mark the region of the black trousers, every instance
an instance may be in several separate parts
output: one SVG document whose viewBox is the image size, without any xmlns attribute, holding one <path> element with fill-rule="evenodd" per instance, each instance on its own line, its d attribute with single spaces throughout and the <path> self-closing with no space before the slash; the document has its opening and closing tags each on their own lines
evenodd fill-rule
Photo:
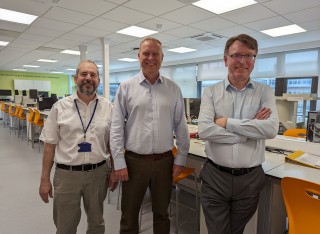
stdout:
<svg viewBox="0 0 320 234">
<path fill-rule="evenodd" d="M 170 234 L 170 223 L 168 211 L 168 208 L 171 197 L 172 187 L 172 169 L 174 157 L 169 157 L 154 161 L 152 160 L 147 160 L 139 158 L 126 154 L 126 160 L 129 176 L 129 180 L 122 183 L 122 192 L 121 209 L 122 213 L 120 225 L 120 234 L 138 234 L 139 230 L 139 224 L 138 224 L 140 208 L 147 189 L 149 186 L 152 200 L 153 224 L 153 233 L 158 234 Z"/>
</svg>

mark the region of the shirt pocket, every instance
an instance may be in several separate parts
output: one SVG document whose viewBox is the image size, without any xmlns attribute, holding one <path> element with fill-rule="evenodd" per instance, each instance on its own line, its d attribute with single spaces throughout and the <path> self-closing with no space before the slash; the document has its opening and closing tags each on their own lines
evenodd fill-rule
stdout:
<svg viewBox="0 0 320 234">
<path fill-rule="evenodd" d="M 251 104 L 249 105 L 247 104 L 243 106 L 242 111 L 242 119 L 254 119 L 260 107 L 259 105 L 255 105 Z"/>
<path fill-rule="evenodd" d="M 94 133 L 97 135 L 105 135 L 108 131 L 108 121 L 105 119 L 96 119 L 93 124 L 94 129 Z"/>
</svg>

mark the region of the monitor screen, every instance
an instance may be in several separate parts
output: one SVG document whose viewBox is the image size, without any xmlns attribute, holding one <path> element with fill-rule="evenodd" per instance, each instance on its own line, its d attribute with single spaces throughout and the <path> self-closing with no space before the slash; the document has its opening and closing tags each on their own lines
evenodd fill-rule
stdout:
<svg viewBox="0 0 320 234">
<path fill-rule="evenodd" d="M 191 98 L 189 99 L 190 107 L 190 113 L 191 117 L 194 116 L 197 118 L 198 118 L 200 110 L 201 98 Z"/>
<path fill-rule="evenodd" d="M 12 91 L 10 90 L 5 90 L 1 89 L 0 92 L 0 96 L 11 96 L 12 95 Z"/>
<path fill-rule="evenodd" d="M 38 91 L 38 96 L 41 97 L 49 97 L 48 92 L 44 91 Z"/>
<path fill-rule="evenodd" d="M 30 89 L 29 92 L 29 98 L 33 99 L 37 99 L 38 98 L 38 94 L 37 89 Z"/>
<path fill-rule="evenodd" d="M 22 96 L 27 96 L 26 90 L 22 90 Z"/>
<path fill-rule="evenodd" d="M 19 91 L 17 90 L 15 90 L 15 95 L 19 95 Z"/>
<path fill-rule="evenodd" d="M 57 100 L 57 99 L 50 97 L 46 97 L 42 98 L 42 101 L 40 98 L 38 104 L 38 109 L 41 110 L 50 110 L 53 105 Z"/>
<path fill-rule="evenodd" d="M 57 94 L 52 93 L 51 96 L 51 98 L 56 99 L 57 99 Z"/>
</svg>

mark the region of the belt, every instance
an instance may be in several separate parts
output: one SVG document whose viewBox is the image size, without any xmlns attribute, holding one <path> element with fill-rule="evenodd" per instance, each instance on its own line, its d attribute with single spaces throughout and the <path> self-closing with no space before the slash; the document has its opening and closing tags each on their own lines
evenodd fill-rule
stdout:
<svg viewBox="0 0 320 234">
<path fill-rule="evenodd" d="M 170 157 L 173 157 L 173 154 L 171 150 L 166 152 L 158 154 L 150 154 L 144 155 L 146 154 L 139 154 L 131 151 L 127 151 L 126 150 L 125 155 L 132 156 L 136 158 L 147 160 L 152 160 L 154 161 Z"/>
<path fill-rule="evenodd" d="M 73 171 L 91 171 L 101 166 L 107 162 L 104 159 L 102 162 L 95 164 L 87 164 L 72 166 L 71 165 L 59 164 L 57 162 L 56 166 L 57 168 Z"/>
<path fill-rule="evenodd" d="M 218 165 L 208 158 L 207 159 L 208 162 L 219 170 L 225 172 L 226 172 L 234 176 L 238 176 L 246 174 L 250 172 L 256 168 L 260 167 L 261 165 L 253 167 L 247 168 L 231 168 Z"/>
</svg>

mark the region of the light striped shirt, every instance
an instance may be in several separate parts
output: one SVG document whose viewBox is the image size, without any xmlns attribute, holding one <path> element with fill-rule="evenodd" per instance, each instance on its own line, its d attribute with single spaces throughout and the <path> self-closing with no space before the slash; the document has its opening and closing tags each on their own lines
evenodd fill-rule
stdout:
<svg viewBox="0 0 320 234">
<path fill-rule="evenodd" d="M 124 149 L 130 151 L 140 154 L 152 154 L 163 153 L 172 149 L 174 145 L 174 140 L 173 135 L 176 134 L 176 142 L 178 150 L 174 163 L 178 165 L 185 165 L 189 147 L 189 136 L 185 117 L 184 104 L 180 88 L 172 81 L 160 75 L 156 82 L 152 85 L 141 72 L 136 76 L 131 78 L 121 83 L 117 92 L 114 105 L 111 129 L 110 143 L 112 155 L 114 159 L 114 165 L 116 170 L 127 167 L 124 157 Z"/>
<path fill-rule="evenodd" d="M 265 139 L 273 138 L 277 135 L 279 123 L 278 118 L 273 90 L 266 85 L 255 82 L 250 80 L 246 87 L 239 91 L 231 85 L 227 79 L 205 89 L 202 99 L 198 123 L 199 125 L 199 134 L 202 139 L 206 140 L 205 152 L 207 157 L 219 165 L 234 168 L 246 168 L 260 165 L 265 160 L 264 156 L 265 148 Z M 264 107 L 270 108 L 271 112 L 271 116 L 266 120 L 260 120 L 254 119 L 257 112 Z M 213 123 L 215 117 L 227 117 L 227 125 L 225 129 Z"/>
</svg>

